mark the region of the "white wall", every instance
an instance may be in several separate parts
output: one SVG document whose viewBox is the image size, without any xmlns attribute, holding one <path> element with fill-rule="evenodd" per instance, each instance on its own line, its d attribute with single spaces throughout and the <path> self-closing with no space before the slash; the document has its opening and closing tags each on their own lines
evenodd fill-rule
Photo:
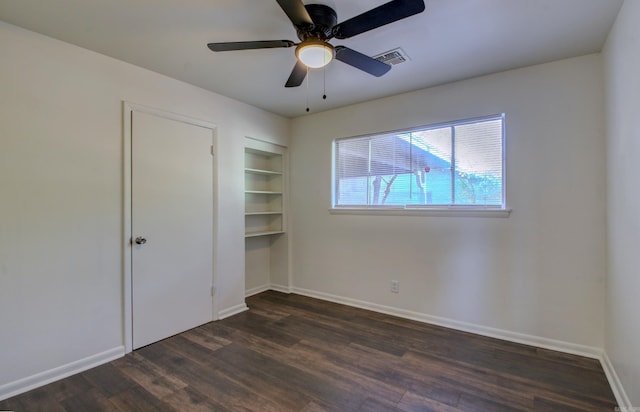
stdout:
<svg viewBox="0 0 640 412">
<path fill-rule="evenodd" d="M 271 240 L 269 236 L 261 236 L 257 237 L 252 237 L 245 239 L 245 276 L 246 282 L 245 287 L 247 292 L 252 294 L 256 291 L 261 291 L 269 287 L 271 283 L 270 269 L 271 263 Z"/>
<path fill-rule="evenodd" d="M 605 349 L 632 405 L 640 407 L 640 250 L 640 172 L 638 168 L 640 156 L 640 82 L 639 78 L 640 68 L 640 1 L 626 0 L 607 41 L 604 51 L 608 122 L 608 178 L 607 182 L 608 196 L 608 249 L 607 297 L 606 304 L 606 338 Z"/>
<path fill-rule="evenodd" d="M 74 367 L 72 363 L 104 353 L 116 353 L 123 344 L 123 160 L 122 104 L 123 100 L 212 122 L 218 125 L 217 228 L 217 309 L 221 311 L 244 303 L 243 145 L 245 135 L 287 145 L 289 120 L 125 63 L 0 22 L 0 248 L 0 398 L 21 385 Z"/>
<path fill-rule="evenodd" d="M 601 55 L 591 55 L 477 78 L 294 119 L 292 128 L 291 165 L 293 228 L 293 281 L 295 289 L 404 310 L 593 348 L 603 348 L 605 248 L 605 130 Z M 333 139 L 499 113 L 506 112 L 507 203 L 514 210 L 509 218 L 374 216 L 331 215 L 328 210 L 331 200 L 331 143 Z M 400 280 L 400 294 L 389 293 L 389 280 Z"/>
</svg>

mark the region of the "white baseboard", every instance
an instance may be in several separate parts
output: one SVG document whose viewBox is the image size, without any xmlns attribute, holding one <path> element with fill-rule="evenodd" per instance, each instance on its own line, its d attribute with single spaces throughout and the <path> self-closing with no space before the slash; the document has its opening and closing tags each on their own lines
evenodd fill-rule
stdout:
<svg viewBox="0 0 640 412">
<path fill-rule="evenodd" d="M 267 284 L 248 289 L 245 292 L 245 298 L 248 297 L 261 293 L 268 290 L 271 290 L 271 286 L 270 284 Z"/>
<path fill-rule="evenodd" d="M 221 320 L 227 318 L 245 311 L 249 309 L 244 302 L 240 304 L 236 305 L 226 309 L 219 311 L 218 316 L 218 320 Z"/>
<path fill-rule="evenodd" d="M 599 348 L 582 345 L 536 336 L 468 323 L 450 319 L 373 303 L 300 288 L 293 288 L 292 292 L 298 294 L 333 302 L 409 319 L 462 331 L 528 345 L 596 359 L 601 359 L 603 351 Z"/>
<path fill-rule="evenodd" d="M 44 385 L 84 371 L 111 361 L 126 355 L 124 346 L 119 346 L 109 350 L 45 371 L 0 386 L 0 400 L 4 400 Z"/>
<path fill-rule="evenodd" d="M 292 288 L 288 286 L 283 285 L 271 284 L 269 288 L 269 290 L 273 290 L 278 292 L 285 293 L 289 294 L 292 293 Z"/>
<path fill-rule="evenodd" d="M 275 284 L 266 284 L 253 288 L 245 290 L 245 297 L 249 297 L 266 291 L 271 290 L 284 293 L 292 293 L 291 287 L 287 286 Z"/>
<path fill-rule="evenodd" d="M 618 377 L 612 364 L 605 351 L 600 348 L 583 345 L 531 335 L 463 322 L 455 320 L 368 302 L 326 293 L 301 288 L 280 286 L 271 284 L 264 286 L 254 294 L 268 290 L 272 290 L 285 293 L 293 293 L 319 299 L 400 317 L 471 333 L 556 351 L 577 355 L 599 360 L 602 366 L 619 406 L 631 409 L 631 403 Z"/>
<path fill-rule="evenodd" d="M 629 410 L 629 411 L 634 410 L 630 400 L 628 397 L 616 372 L 613 365 L 610 360 L 605 350 L 600 360 L 606 376 L 608 380 L 617 402 L 619 407 Z"/>
</svg>

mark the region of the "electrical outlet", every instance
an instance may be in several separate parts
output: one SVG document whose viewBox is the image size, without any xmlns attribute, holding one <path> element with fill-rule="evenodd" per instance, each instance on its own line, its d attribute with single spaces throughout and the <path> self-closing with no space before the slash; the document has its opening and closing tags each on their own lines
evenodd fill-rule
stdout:
<svg viewBox="0 0 640 412">
<path fill-rule="evenodd" d="M 392 280 L 390 285 L 390 289 L 392 293 L 399 293 L 399 281 L 395 280 Z"/>
</svg>

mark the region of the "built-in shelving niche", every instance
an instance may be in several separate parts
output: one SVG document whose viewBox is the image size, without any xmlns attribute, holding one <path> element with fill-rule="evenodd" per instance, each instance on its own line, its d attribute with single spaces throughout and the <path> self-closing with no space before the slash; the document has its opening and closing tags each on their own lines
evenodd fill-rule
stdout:
<svg viewBox="0 0 640 412">
<path fill-rule="evenodd" d="M 244 193 L 245 199 L 245 285 L 247 293 L 273 286 L 279 289 L 289 287 L 289 255 L 286 212 L 287 208 L 287 151 L 286 147 L 250 138 L 246 138 L 245 145 Z"/>
</svg>

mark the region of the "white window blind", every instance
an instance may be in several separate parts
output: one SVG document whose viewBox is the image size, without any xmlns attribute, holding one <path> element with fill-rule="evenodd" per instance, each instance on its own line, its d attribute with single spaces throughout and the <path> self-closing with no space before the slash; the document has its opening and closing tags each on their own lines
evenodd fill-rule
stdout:
<svg viewBox="0 0 640 412">
<path fill-rule="evenodd" d="M 424 208 L 436 207 L 495 208 L 504 209 L 504 114 L 477 119 L 472 119 L 424 127 L 405 131 L 360 137 L 338 139 L 334 140 L 334 184 L 333 207 Z"/>
</svg>

